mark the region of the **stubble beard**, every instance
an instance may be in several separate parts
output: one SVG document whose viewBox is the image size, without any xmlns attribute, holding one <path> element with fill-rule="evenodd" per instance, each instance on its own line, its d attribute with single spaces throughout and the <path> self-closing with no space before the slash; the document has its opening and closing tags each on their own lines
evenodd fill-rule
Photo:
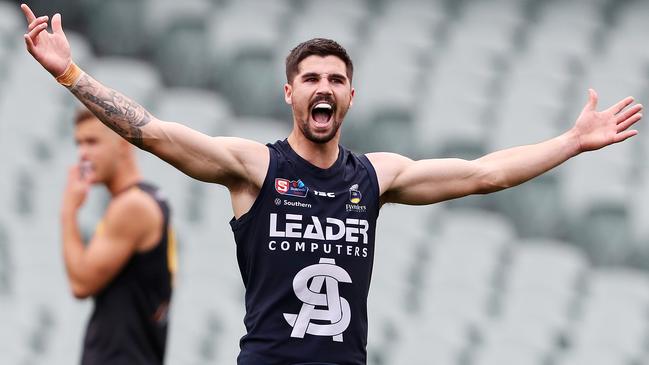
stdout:
<svg viewBox="0 0 649 365">
<path fill-rule="evenodd" d="M 334 120 L 332 122 L 332 128 L 328 133 L 324 134 L 316 134 L 310 126 L 309 124 L 309 120 L 303 120 L 300 124 L 300 128 L 302 133 L 308 140 L 317 144 L 325 144 L 332 140 L 335 136 L 339 128 L 340 128 L 341 122 Z"/>
<path fill-rule="evenodd" d="M 325 144 L 331 141 L 336 135 L 338 131 L 347 112 L 348 108 L 338 111 L 338 116 L 336 113 L 331 116 L 332 120 L 332 128 L 328 133 L 324 134 L 318 134 L 314 132 L 310 125 L 310 111 L 305 118 L 299 123 L 299 127 L 303 135 L 310 141 L 317 144 Z"/>
</svg>

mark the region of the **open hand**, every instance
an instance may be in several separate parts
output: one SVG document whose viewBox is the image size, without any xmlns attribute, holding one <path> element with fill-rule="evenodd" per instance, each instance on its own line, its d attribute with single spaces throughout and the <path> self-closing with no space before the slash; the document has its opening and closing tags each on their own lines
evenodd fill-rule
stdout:
<svg viewBox="0 0 649 365">
<path fill-rule="evenodd" d="M 52 34 L 47 31 L 49 16 L 36 17 L 32 11 L 26 4 L 22 4 L 21 8 L 26 18 L 28 25 L 28 29 L 24 37 L 28 52 L 49 72 L 55 77 L 61 76 L 72 61 L 70 47 L 61 25 L 61 15 L 57 13 L 52 17 Z"/>
<path fill-rule="evenodd" d="M 624 98 L 609 108 L 600 112 L 596 110 L 598 99 L 597 93 L 593 90 L 589 88 L 589 99 L 578 118 L 572 131 L 575 133 L 579 141 L 580 152 L 595 150 L 611 144 L 620 142 L 637 134 L 637 130 L 627 130 L 642 118 L 641 112 L 643 107 L 640 103 L 629 107 L 635 100 L 631 97 Z"/>
</svg>

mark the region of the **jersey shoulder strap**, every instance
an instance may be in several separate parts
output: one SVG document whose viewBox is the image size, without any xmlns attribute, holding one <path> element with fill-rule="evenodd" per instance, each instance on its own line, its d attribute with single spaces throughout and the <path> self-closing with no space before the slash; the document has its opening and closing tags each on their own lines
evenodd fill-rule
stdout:
<svg viewBox="0 0 649 365">
<path fill-rule="evenodd" d="M 377 205 L 380 210 L 380 187 L 379 187 L 377 174 L 375 169 L 371 162 L 366 155 L 356 155 L 359 160 L 365 168 L 371 181 L 371 185 L 374 191 L 373 192 L 376 199 Z"/>
</svg>

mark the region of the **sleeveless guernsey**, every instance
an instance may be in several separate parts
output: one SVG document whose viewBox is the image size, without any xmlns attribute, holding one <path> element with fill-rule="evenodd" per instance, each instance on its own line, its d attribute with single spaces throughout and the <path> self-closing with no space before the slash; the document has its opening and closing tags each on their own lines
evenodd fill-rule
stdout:
<svg viewBox="0 0 649 365">
<path fill-rule="evenodd" d="M 237 246 L 237 259 L 246 291 L 246 313 L 244 321 L 248 333 L 240 341 L 241 351 L 237 361 L 239 365 L 302 364 L 365 364 L 367 337 L 367 300 L 373 263 L 375 226 L 379 208 L 379 190 L 375 172 L 368 159 L 339 146 L 339 155 L 334 165 L 327 169 L 318 168 L 296 154 L 285 139 L 269 145 L 270 157 L 268 172 L 258 197 L 249 211 L 237 220 L 230 221 Z"/>
<path fill-rule="evenodd" d="M 134 254 L 115 278 L 98 294 L 94 298 L 94 309 L 87 327 L 82 356 L 82 364 L 94 365 L 109 364 L 113 365 L 150 364 L 163 364 L 167 331 L 167 314 L 172 292 L 172 281 L 175 268 L 175 237 L 170 225 L 170 210 L 168 204 L 160 195 L 154 186 L 140 182 L 137 187 L 151 196 L 158 204 L 163 214 L 163 224 L 161 238 L 158 244 L 149 251 Z"/>
</svg>

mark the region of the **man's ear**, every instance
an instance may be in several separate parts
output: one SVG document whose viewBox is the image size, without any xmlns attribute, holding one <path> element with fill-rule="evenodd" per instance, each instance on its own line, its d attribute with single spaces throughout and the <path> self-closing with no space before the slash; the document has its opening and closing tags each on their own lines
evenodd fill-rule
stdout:
<svg viewBox="0 0 649 365">
<path fill-rule="evenodd" d="M 350 100 L 349 105 L 350 109 L 352 107 L 355 94 L 355 90 L 352 86 L 350 94 Z"/>
<path fill-rule="evenodd" d="M 288 105 L 292 105 L 292 86 L 288 83 L 284 85 L 284 91 L 285 101 Z"/>
</svg>

